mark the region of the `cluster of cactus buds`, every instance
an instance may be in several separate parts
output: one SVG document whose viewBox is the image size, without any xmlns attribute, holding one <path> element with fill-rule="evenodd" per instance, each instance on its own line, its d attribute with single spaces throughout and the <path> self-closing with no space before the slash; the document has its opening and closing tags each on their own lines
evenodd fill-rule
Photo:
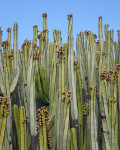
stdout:
<svg viewBox="0 0 120 150">
<path fill-rule="evenodd" d="M 72 98 L 71 97 L 71 91 L 65 92 L 65 91 L 61 93 L 64 97 L 62 99 L 63 104 L 64 103 L 66 99 L 67 105 L 70 101 L 71 103 Z"/>
<path fill-rule="evenodd" d="M 99 19 L 101 18 L 102 20 L 102 16 L 99 16 L 98 20 Z"/>
<path fill-rule="evenodd" d="M 42 13 L 42 17 L 47 17 L 47 13 Z"/>
<path fill-rule="evenodd" d="M 42 107 L 37 110 L 37 114 L 39 118 L 35 121 L 37 121 L 37 130 L 40 128 L 38 127 L 43 125 L 43 114 L 45 116 L 45 120 L 46 128 L 48 131 L 49 117 L 49 113 L 47 109 L 46 110 L 44 106 Z"/>
<path fill-rule="evenodd" d="M 43 41 L 45 41 L 45 36 L 46 38 L 45 34 L 43 37 Z"/>
<path fill-rule="evenodd" d="M 45 30 L 44 28 L 43 33 L 45 32 L 49 32 L 46 28 Z"/>
<path fill-rule="evenodd" d="M 74 69 L 75 71 L 78 67 L 79 69 L 78 61 L 74 61 Z"/>
<path fill-rule="evenodd" d="M 9 26 L 7 29 L 7 33 L 8 32 L 11 30 Z"/>
<path fill-rule="evenodd" d="M 71 17 L 74 15 L 70 14 L 68 15 L 67 16 L 68 21 L 70 16 Z"/>
<path fill-rule="evenodd" d="M 2 45 L 3 48 L 4 44 L 8 44 L 8 41 L 4 41 L 3 40 Z"/>
<path fill-rule="evenodd" d="M 89 30 L 85 30 L 84 33 L 85 34 L 89 34 L 90 31 Z"/>
<path fill-rule="evenodd" d="M 108 71 L 103 71 L 100 76 L 101 81 L 102 80 L 106 80 L 107 82 L 116 81 L 118 77 L 118 74 L 117 69 L 113 69 Z M 111 76 L 112 72 L 114 75 L 112 80 Z"/>
<path fill-rule="evenodd" d="M 96 61 L 99 62 L 99 53 L 95 54 L 98 55 L 96 57 Z"/>
<path fill-rule="evenodd" d="M 33 41 L 33 46 L 36 47 L 37 47 L 37 44 L 34 42 Z"/>
<path fill-rule="evenodd" d="M 86 102 L 83 106 L 83 116 L 87 116 L 89 112 L 89 104 L 87 103 Z"/>
<path fill-rule="evenodd" d="M 117 69 L 114 69 L 109 71 L 112 75 L 113 72 L 114 77 L 113 75 L 113 80 L 111 77 L 111 81 L 116 81 L 118 78 L 118 74 Z"/>
<path fill-rule="evenodd" d="M 35 50 L 33 54 L 33 59 L 35 59 L 39 60 L 39 51 L 37 50 Z"/>
<path fill-rule="evenodd" d="M 3 117 L 4 117 L 6 113 L 7 118 L 8 117 L 10 110 L 9 97 L 3 96 L 5 97 L 1 97 L 0 95 L 0 104 L 2 107 L 2 111 L 1 112 Z"/>
<path fill-rule="evenodd" d="M 23 42 L 22 47 L 25 47 L 23 46 L 28 45 L 28 41 L 24 41 L 24 44 Z"/>
<path fill-rule="evenodd" d="M 39 129 L 42 125 L 43 127 L 43 122 L 45 122 L 46 128 L 46 130 L 48 130 L 49 118 L 49 113 L 47 109 L 46 110 L 44 106 L 42 107 L 37 109 L 37 113 L 38 117 L 36 120 L 37 122 L 37 129 L 36 129 L 38 132 L 39 135 Z M 51 149 L 52 148 L 52 144 L 50 140 L 49 141 L 50 136 L 47 132 L 47 138 L 48 148 Z M 39 141 L 39 138 L 38 139 Z M 39 145 L 39 142 L 38 143 Z"/>
<path fill-rule="evenodd" d="M 35 27 L 37 27 L 37 25 L 32 26 Z"/>
<path fill-rule="evenodd" d="M 49 149 L 52 149 L 52 142 L 49 140 L 50 136 L 47 132 L 47 136 L 48 146 Z"/>
<path fill-rule="evenodd" d="M 116 103 L 117 100 L 116 99 L 114 96 L 109 96 L 110 103 L 111 102 Z"/>
<path fill-rule="evenodd" d="M 104 70 L 101 74 L 100 77 L 101 80 L 105 80 L 109 82 L 111 81 L 111 77 L 109 73 L 109 72 Z"/>
<path fill-rule="evenodd" d="M 97 38 L 97 35 L 95 34 L 92 35 L 96 38 Z"/>
<path fill-rule="evenodd" d="M 57 52 L 57 57 L 61 60 L 63 57 L 65 60 L 64 51 L 64 50 L 61 46 L 60 48 Z"/>
<path fill-rule="evenodd" d="M 116 64 L 116 69 L 119 69 L 120 68 L 120 64 Z"/>
</svg>

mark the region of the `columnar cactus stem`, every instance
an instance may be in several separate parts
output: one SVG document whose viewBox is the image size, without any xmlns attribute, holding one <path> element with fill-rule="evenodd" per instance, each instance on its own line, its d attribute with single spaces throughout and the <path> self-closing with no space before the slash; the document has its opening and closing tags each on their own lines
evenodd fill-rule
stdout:
<svg viewBox="0 0 120 150">
<path fill-rule="evenodd" d="M 33 27 L 33 43 L 36 43 L 37 45 L 37 39 L 38 27 L 39 26 L 35 25 Z"/>
<path fill-rule="evenodd" d="M 49 121 L 49 112 L 43 107 L 42 107 L 38 109 L 37 112 L 37 113 L 39 117 L 37 120 L 38 124 L 37 122 L 37 130 L 39 134 L 39 136 L 38 141 L 40 142 L 38 142 L 40 150 L 44 150 L 42 149 L 48 150 L 48 148 L 51 149 L 52 147 L 52 145 L 50 141 L 48 140 L 49 136 L 47 133 L 48 129 Z"/>
<path fill-rule="evenodd" d="M 43 19 L 43 30 L 46 30 L 47 28 L 47 13 L 43 13 L 42 15 Z"/>
<path fill-rule="evenodd" d="M 113 41 L 114 43 L 113 38 L 113 30 L 111 30 L 110 33 L 110 40 L 111 38 L 110 44 L 110 48 L 111 56 L 110 54 L 111 58 L 111 68 L 114 68 L 115 66 L 115 61 L 113 53 Z"/>
<path fill-rule="evenodd" d="M 18 24 L 14 23 L 14 34 L 13 51 L 11 48 L 11 29 L 7 28 L 8 35 L 7 40 L 2 42 L 2 31 L 0 26 L 0 95 L 10 97 L 9 103 L 0 98 L 0 149 L 10 150 L 15 149 L 21 150 L 28 149 L 32 149 L 49 150 L 47 149 L 58 150 L 90 150 L 97 149 L 110 150 L 119 150 L 120 148 L 120 99 L 120 66 L 119 62 L 120 58 L 119 54 L 120 48 L 120 30 L 118 30 L 118 42 L 113 42 L 113 30 L 108 31 L 108 25 L 106 23 L 104 28 L 105 32 L 105 41 L 103 41 L 102 26 L 102 18 L 100 15 L 98 24 L 99 40 L 96 41 L 97 36 L 88 30 L 81 32 L 77 37 L 76 45 L 77 49 L 77 57 L 73 49 L 73 38 L 72 34 L 73 26 L 73 19 L 72 14 L 68 14 L 68 42 L 63 45 L 62 44 L 61 30 L 53 30 L 54 42 L 49 44 L 47 25 L 47 13 L 43 13 L 43 31 L 37 36 L 38 30 L 37 25 L 34 25 L 33 37 L 33 41 L 29 41 L 26 39 L 22 45 L 22 57 L 20 49 L 18 51 Z M 38 119 L 36 119 L 36 108 L 40 108 L 37 111 L 38 115 Z M 37 45 L 37 37 L 39 40 L 39 48 Z M 49 113 L 50 111 L 50 124 L 49 121 Z M 36 139 L 38 135 L 38 145 Z M 36 124 L 37 120 L 37 128 L 35 131 Z M 9 113 L 7 111 L 9 105 Z M 49 108 L 49 112 L 45 108 Z M 13 112 L 14 117 L 11 116 Z M 84 33 L 85 35 L 85 42 L 84 39 Z M 114 51 L 115 53 L 115 59 L 114 56 Z"/>
<path fill-rule="evenodd" d="M 119 55 L 118 64 L 120 61 L 120 30 L 116 31 L 118 32 L 118 57 Z"/>
<path fill-rule="evenodd" d="M 45 54 L 44 49 L 43 36 L 43 32 L 41 32 L 39 38 L 39 47 L 40 61 L 40 65 L 41 67 L 45 67 Z"/>
<path fill-rule="evenodd" d="M 83 149 L 83 109 L 82 108 L 83 104 L 82 89 L 81 79 L 80 72 L 79 68 L 78 61 L 74 61 L 74 69 L 75 67 L 74 72 L 76 73 L 75 76 L 76 89 L 77 93 L 77 99 L 78 109 L 79 123 L 78 128 L 79 126 L 80 136 L 80 148 Z"/>
<path fill-rule="evenodd" d="M 75 83 L 74 74 L 73 59 L 73 44 L 72 29 L 72 16 L 71 14 L 67 17 L 69 17 L 68 34 L 68 76 L 69 90 L 72 91 L 72 97 L 73 101 L 71 103 L 71 116 L 73 120 L 78 120 L 78 113 L 77 104 L 77 100 L 75 88 Z"/>
<path fill-rule="evenodd" d="M 78 150 L 77 145 L 77 137 L 76 128 L 71 128 L 70 138 L 71 140 L 71 150 Z"/>
<path fill-rule="evenodd" d="M 7 28 L 8 36 L 7 40 L 8 42 L 8 51 L 10 54 L 11 50 L 11 28 Z"/>
<path fill-rule="evenodd" d="M 106 55 L 108 52 L 108 48 L 107 50 L 108 46 L 108 26 L 110 25 L 106 24 L 105 23 L 104 29 L 105 35 L 104 48 Z"/>
<path fill-rule="evenodd" d="M 1 30 L 1 26 L 0 29 L 0 62 L 2 59 L 2 32 L 4 31 Z"/>
<path fill-rule="evenodd" d="M 50 72 L 50 87 L 51 87 L 49 91 L 50 103 L 50 116 L 53 116 L 55 113 L 56 97 L 56 85 L 55 81 L 56 77 L 56 64 L 57 66 L 56 62 L 57 64 L 56 57 L 56 44 L 54 43 L 50 43 L 50 59 L 51 57 L 50 64 L 50 69 L 51 67 Z"/>
<path fill-rule="evenodd" d="M 102 27 L 102 17 L 100 15 L 99 20 L 98 26 L 99 34 L 99 50 L 105 51 L 104 50 L 104 46 L 103 48 L 104 45 L 103 40 Z"/>
<path fill-rule="evenodd" d="M 30 143 L 29 139 L 27 139 L 27 125 L 26 120 L 27 122 L 25 111 L 25 109 L 22 105 L 19 109 L 16 104 L 15 106 L 14 104 L 13 108 L 14 112 L 13 110 L 14 116 L 15 124 L 17 135 L 18 149 L 21 150 L 25 150 L 29 149 Z"/>
<path fill-rule="evenodd" d="M 38 92 L 40 98 L 43 103 L 48 106 L 49 104 L 48 99 L 49 101 L 49 91 L 47 85 L 47 81 L 46 72 L 45 68 L 42 68 L 42 66 L 39 70 L 39 72 L 36 72 L 36 81 L 35 79 L 36 85 L 36 89 Z"/>
<path fill-rule="evenodd" d="M 8 101 L 9 97 L 0 97 L 0 150 L 2 150 L 5 136 L 5 132 L 6 126 L 7 118 L 9 114 L 10 105 Z"/>
<path fill-rule="evenodd" d="M 86 66 L 86 58 L 84 44 L 84 32 L 81 32 L 80 35 L 77 35 L 76 47 L 77 49 L 77 58 L 79 62 L 79 66 L 80 70 L 81 78 L 83 81 L 82 88 L 86 89 L 85 90 L 86 93 L 87 91 L 87 83 L 85 79 L 87 79 Z"/>
<path fill-rule="evenodd" d="M 91 106 L 90 110 L 90 114 L 91 120 L 90 119 L 91 125 L 90 124 L 91 129 L 91 150 L 95 149 L 98 150 L 98 146 L 97 135 L 98 134 L 97 131 L 96 114 L 96 107 L 95 109 L 96 103 L 96 88 L 93 86 L 92 85 L 90 91 L 91 89 L 90 93 L 91 91 L 91 97 L 90 106 Z"/>
<path fill-rule="evenodd" d="M 114 44 L 114 48 L 115 56 L 115 64 L 116 64 L 120 63 L 118 61 L 119 56 L 118 53 L 117 42 L 115 40 Z"/>
<path fill-rule="evenodd" d="M 16 75 L 16 69 L 18 65 L 18 23 L 15 23 L 14 26 L 14 30 L 13 28 L 14 32 L 14 71 Z"/>
<path fill-rule="evenodd" d="M 63 136 L 63 128 L 64 130 L 63 126 L 64 122 L 63 121 L 63 115 L 64 117 L 63 110 L 63 104 L 61 100 L 62 100 L 62 93 L 61 95 L 62 91 L 62 80 L 65 80 L 61 77 L 64 76 L 64 72 L 62 71 L 63 67 L 62 66 L 63 62 L 62 57 L 63 59 L 62 47 L 62 43 L 61 34 L 62 33 L 58 32 L 58 50 L 61 50 L 60 55 L 58 52 L 58 59 L 59 63 L 57 67 L 58 84 L 58 91 L 57 95 L 58 93 L 57 105 L 56 116 L 58 119 L 58 120 L 56 124 L 56 128 L 57 132 L 56 130 L 57 134 L 56 132 L 57 140 L 57 144 L 56 142 L 57 148 L 58 150 L 62 149 L 62 144 L 63 140 L 62 142 Z M 64 86 L 63 87 L 64 89 Z"/>
</svg>

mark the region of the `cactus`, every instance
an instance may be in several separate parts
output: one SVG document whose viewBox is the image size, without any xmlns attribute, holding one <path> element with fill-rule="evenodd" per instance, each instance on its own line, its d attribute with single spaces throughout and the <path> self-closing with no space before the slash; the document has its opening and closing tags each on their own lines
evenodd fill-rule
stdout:
<svg viewBox="0 0 120 150">
<path fill-rule="evenodd" d="M 5 134 L 6 124 L 8 115 L 9 115 L 10 110 L 9 97 L 0 97 L 0 149 L 4 148 L 3 147 L 4 138 Z"/>
<path fill-rule="evenodd" d="M 38 133 L 39 137 L 38 140 L 39 148 L 40 150 L 44 149 L 48 150 L 48 148 L 51 149 L 52 148 L 52 144 L 51 143 L 48 139 L 50 138 L 48 132 L 47 134 L 49 122 L 49 112 L 43 107 L 42 107 L 38 109 L 37 112 L 39 118 L 37 120 L 38 124 L 37 122 L 37 129 L 35 130 L 37 130 L 39 134 Z"/>
<path fill-rule="evenodd" d="M 46 73 L 44 68 L 40 68 L 40 71 L 38 72 L 36 72 L 36 81 L 35 79 L 36 85 L 36 89 L 38 92 L 39 96 L 41 100 L 44 104 L 49 105 L 48 97 L 49 99 L 48 94 L 49 93 L 47 85 L 47 81 L 45 73 Z"/>
<path fill-rule="evenodd" d="M 13 109 L 13 111 L 15 123 L 17 137 L 18 149 L 20 150 L 24 149 L 23 150 L 29 149 L 30 143 L 29 138 L 27 138 L 27 125 L 26 120 L 27 122 L 25 111 L 25 109 L 22 105 L 19 109 L 16 104 L 15 106 L 14 104 Z"/>
<path fill-rule="evenodd" d="M 13 50 L 11 44 L 11 27 L 7 28 L 8 35 L 7 40 L 2 41 L 2 31 L 0 26 L 0 149 L 12 150 L 13 149 L 35 149 L 46 150 L 50 149 L 65 150 L 88 150 L 86 149 L 95 150 L 101 149 L 106 150 L 116 150 L 120 149 L 120 117 L 119 119 L 120 111 L 120 65 L 119 61 L 120 41 L 120 30 L 118 30 L 118 42 L 113 42 L 113 30 L 109 30 L 107 23 L 104 27 L 105 39 L 103 39 L 102 26 L 102 16 L 99 17 L 98 22 L 98 41 L 96 41 L 97 35 L 88 30 L 82 31 L 77 35 L 76 44 L 77 56 L 73 50 L 73 38 L 72 34 L 73 30 L 73 14 L 68 15 L 68 43 L 62 43 L 61 31 L 54 29 L 53 32 L 54 41 L 49 44 L 49 39 L 47 23 L 47 13 L 42 13 L 43 21 L 43 29 L 38 36 L 38 25 L 33 25 L 33 40 L 31 41 L 25 40 L 21 47 L 22 51 L 18 50 L 18 24 L 14 23 L 14 33 Z M 39 40 L 39 46 L 37 46 L 37 37 Z"/>
</svg>

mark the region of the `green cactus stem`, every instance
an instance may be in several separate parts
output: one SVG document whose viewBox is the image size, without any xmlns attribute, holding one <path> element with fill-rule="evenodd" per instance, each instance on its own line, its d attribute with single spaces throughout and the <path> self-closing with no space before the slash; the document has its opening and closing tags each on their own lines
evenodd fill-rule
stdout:
<svg viewBox="0 0 120 150">
<path fill-rule="evenodd" d="M 71 150 L 78 150 L 77 145 L 77 135 L 76 128 L 71 128 L 70 136 L 71 146 Z"/>
<path fill-rule="evenodd" d="M 40 71 L 38 72 L 36 72 L 36 78 L 35 82 L 36 86 L 36 89 L 42 102 L 47 105 L 49 105 L 48 98 L 49 98 L 48 95 L 49 91 L 48 90 L 47 83 L 47 79 L 45 75 L 45 73 L 46 73 L 44 68 L 40 68 Z"/>
<path fill-rule="evenodd" d="M 50 137 L 48 133 L 47 134 L 49 122 L 49 112 L 44 108 L 46 107 L 42 107 L 38 109 L 37 112 L 38 117 L 37 122 L 37 129 L 36 129 L 38 132 L 39 137 L 38 140 L 39 148 L 40 150 L 44 149 L 48 150 L 48 148 L 50 149 L 52 148 L 52 144 L 50 140 L 49 139 Z"/>
<path fill-rule="evenodd" d="M 91 96 L 90 107 L 91 105 L 90 112 L 90 118 L 91 126 L 90 124 L 91 132 L 91 150 L 95 149 L 98 150 L 98 145 L 97 136 L 98 132 L 97 134 L 97 129 L 96 114 L 96 107 L 95 109 L 96 105 L 96 90 L 95 86 L 91 86 L 90 89 Z"/>
<path fill-rule="evenodd" d="M 13 108 L 14 112 L 14 116 L 15 124 L 17 135 L 18 149 L 21 150 L 25 150 L 29 149 L 30 144 L 27 143 L 29 143 L 29 139 L 27 139 L 27 125 L 26 120 L 27 122 L 26 116 L 25 109 L 22 105 L 19 109 L 16 104 L 15 106 L 14 104 Z"/>
<path fill-rule="evenodd" d="M 7 118 L 9 114 L 10 109 L 10 105 L 8 99 L 9 101 L 9 97 L 0 97 L 0 150 L 2 150 L 5 136 L 5 131 L 7 122 Z"/>
</svg>

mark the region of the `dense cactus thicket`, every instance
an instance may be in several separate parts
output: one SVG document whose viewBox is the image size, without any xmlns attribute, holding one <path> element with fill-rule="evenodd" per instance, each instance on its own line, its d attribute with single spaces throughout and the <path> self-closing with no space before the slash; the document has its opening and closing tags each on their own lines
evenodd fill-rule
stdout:
<svg viewBox="0 0 120 150">
<path fill-rule="evenodd" d="M 73 18 L 72 14 L 68 14 L 68 43 L 62 43 L 61 30 L 53 30 L 54 42 L 49 43 L 47 24 L 47 13 L 42 13 L 43 21 L 43 30 L 38 34 L 39 30 L 37 25 L 33 25 L 33 41 L 29 41 L 26 39 L 22 45 L 21 50 L 18 49 L 18 24 L 15 22 L 13 30 L 14 35 L 13 50 L 11 44 L 11 28 L 7 28 L 8 36 L 6 41 L 2 41 L 2 31 L 0 27 L 0 150 L 46 150 L 50 149 L 55 150 L 119 150 L 120 148 L 120 78 L 120 30 L 118 30 L 118 42 L 113 42 L 113 30 L 108 30 L 108 26 L 106 23 L 104 28 L 105 34 L 105 40 L 103 40 L 102 25 L 102 17 L 100 16 L 98 20 L 98 34 L 99 40 L 96 41 L 97 36 L 90 31 L 87 30 L 77 35 L 76 44 L 77 56 L 73 50 L 73 37 L 72 33 L 73 27 Z M 36 44 L 39 40 L 39 45 Z"/>
</svg>

